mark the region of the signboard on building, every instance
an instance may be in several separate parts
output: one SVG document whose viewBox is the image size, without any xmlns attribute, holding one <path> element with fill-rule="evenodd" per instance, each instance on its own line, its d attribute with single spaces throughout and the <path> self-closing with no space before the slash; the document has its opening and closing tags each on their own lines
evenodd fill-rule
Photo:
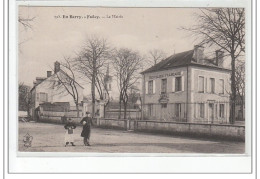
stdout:
<svg viewBox="0 0 260 179">
<path fill-rule="evenodd" d="M 179 71 L 181 72 L 174 72 L 163 74 L 161 74 L 149 76 L 150 81 L 151 80 L 159 78 L 166 78 L 170 76 L 178 76 L 182 75 L 183 72 Z"/>
</svg>

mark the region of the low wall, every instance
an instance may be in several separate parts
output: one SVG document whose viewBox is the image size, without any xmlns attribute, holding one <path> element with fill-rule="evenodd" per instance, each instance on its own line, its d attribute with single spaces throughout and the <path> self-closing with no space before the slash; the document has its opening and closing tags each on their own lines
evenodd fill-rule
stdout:
<svg viewBox="0 0 260 179">
<path fill-rule="evenodd" d="M 213 137 L 225 139 L 235 139 L 244 141 L 245 139 L 245 128 L 246 127 L 237 125 L 218 124 L 214 124 L 192 123 L 188 123 L 172 122 L 150 121 L 132 121 L 133 124 L 134 122 L 134 130 L 137 131 L 157 132 L 161 133 L 178 134 L 195 136 L 204 137 Z"/>
<path fill-rule="evenodd" d="M 128 110 L 126 113 L 126 118 L 129 119 L 129 118 L 136 119 L 140 119 L 141 117 L 141 111 L 137 110 Z M 119 111 L 117 110 L 109 110 L 105 112 L 105 113 L 106 118 L 112 118 L 117 119 L 119 115 Z M 122 110 L 121 112 L 121 116 L 124 116 L 124 112 Z"/>
<path fill-rule="evenodd" d="M 63 122 L 61 118 L 63 117 L 57 116 L 41 116 L 39 120 L 39 122 L 50 123 L 64 124 L 66 122 Z M 80 117 L 70 117 L 73 121 L 75 124 L 79 125 L 82 118 Z"/>
<path fill-rule="evenodd" d="M 128 129 L 129 121 L 130 120 L 118 119 L 97 119 L 92 121 L 96 121 L 95 122 L 98 127 L 107 128 L 121 129 L 126 130 Z"/>
<path fill-rule="evenodd" d="M 99 127 L 112 128 L 127 130 L 131 130 L 145 132 L 149 132 L 167 134 L 183 135 L 203 137 L 211 137 L 225 139 L 234 139 L 244 141 L 245 139 L 245 127 L 237 125 L 217 124 L 190 123 L 173 122 L 157 121 L 139 121 L 135 120 L 115 119 L 97 119 L 96 125 Z"/>
<path fill-rule="evenodd" d="M 62 112 L 45 111 L 43 111 L 40 113 L 44 116 L 51 116 L 51 117 L 53 116 L 58 117 L 66 115 L 64 116 L 69 117 L 71 118 L 72 117 L 77 117 L 77 111 Z M 79 111 L 79 117 L 82 117 L 82 111 Z"/>
</svg>

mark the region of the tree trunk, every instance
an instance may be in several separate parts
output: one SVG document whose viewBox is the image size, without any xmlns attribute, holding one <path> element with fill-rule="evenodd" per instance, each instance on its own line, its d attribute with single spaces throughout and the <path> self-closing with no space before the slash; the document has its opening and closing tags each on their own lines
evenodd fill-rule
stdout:
<svg viewBox="0 0 260 179">
<path fill-rule="evenodd" d="M 93 118 L 95 114 L 95 71 L 93 71 L 92 81 L 91 86 L 92 101 L 92 114 L 91 114 Z"/>
<path fill-rule="evenodd" d="M 121 113 L 122 99 L 122 95 L 120 93 L 119 106 L 119 118 L 118 116 L 119 120 L 121 117 Z"/>
<path fill-rule="evenodd" d="M 109 99 L 108 101 L 104 106 L 104 119 L 106 116 L 106 109 L 109 104 Z"/>
<path fill-rule="evenodd" d="M 76 104 L 77 116 L 78 118 L 79 116 L 79 107 L 77 102 Z"/>
<path fill-rule="evenodd" d="M 127 102 L 124 102 L 124 119 L 128 118 L 126 117 L 127 111 Z"/>
<path fill-rule="evenodd" d="M 231 75 L 231 103 L 230 118 L 230 123 L 233 124 L 234 124 L 235 120 L 235 110 L 236 102 L 235 104 L 236 100 L 235 102 L 236 98 L 236 90 L 235 81 L 236 83 L 235 78 L 235 60 L 234 53 L 231 53 L 231 66 L 232 70 Z"/>
<path fill-rule="evenodd" d="M 243 122 L 244 120 L 244 104 L 243 95 L 241 98 L 241 107 L 242 117 Z"/>
<path fill-rule="evenodd" d="M 106 115 L 106 105 L 104 105 L 103 109 L 104 107 L 104 114 L 103 115 L 105 119 Z"/>
<path fill-rule="evenodd" d="M 30 118 L 30 106 L 28 104 L 27 109 L 27 117 Z"/>
</svg>

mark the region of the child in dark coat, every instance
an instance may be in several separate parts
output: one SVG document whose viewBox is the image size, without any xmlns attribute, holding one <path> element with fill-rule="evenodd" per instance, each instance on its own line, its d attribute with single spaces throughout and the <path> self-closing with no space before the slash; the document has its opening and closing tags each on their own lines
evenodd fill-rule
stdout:
<svg viewBox="0 0 260 179">
<path fill-rule="evenodd" d="M 67 123 L 64 127 L 66 129 L 65 138 L 65 147 L 70 143 L 73 145 L 71 146 L 75 146 L 74 143 L 74 130 L 76 127 L 76 126 L 70 118 Z"/>
</svg>

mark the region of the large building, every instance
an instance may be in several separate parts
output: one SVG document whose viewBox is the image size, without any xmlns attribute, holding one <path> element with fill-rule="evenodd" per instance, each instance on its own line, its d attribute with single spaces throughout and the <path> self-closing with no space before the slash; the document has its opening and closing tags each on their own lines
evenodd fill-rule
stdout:
<svg viewBox="0 0 260 179">
<path fill-rule="evenodd" d="M 148 119 L 172 121 L 195 122 L 221 122 L 226 123 L 229 119 L 229 112 L 230 70 L 223 67 L 223 63 L 224 53 L 221 51 L 216 51 L 216 57 L 209 59 L 204 56 L 204 47 L 200 46 L 194 46 L 194 49 L 173 55 L 148 69 L 143 72 L 143 118 Z"/>
<path fill-rule="evenodd" d="M 52 75 L 52 71 L 47 71 L 47 77 L 37 77 L 33 87 L 31 90 L 31 103 L 30 114 L 34 119 L 36 114 L 37 116 L 37 108 L 38 108 L 40 104 L 48 103 L 53 104 L 53 103 L 60 104 L 68 104 L 69 102 L 69 106 L 75 106 L 75 103 L 73 98 L 72 97 L 65 88 L 65 87 L 60 84 L 61 83 L 59 79 L 57 78 L 57 74 L 61 79 L 62 77 L 71 78 L 61 69 L 60 68 L 60 64 L 59 62 L 55 62 L 54 67 L 54 72 Z M 83 99 L 83 90 L 84 88 L 76 82 L 75 81 L 75 85 L 77 89 L 78 95 L 78 101 L 80 104 Z"/>
</svg>

